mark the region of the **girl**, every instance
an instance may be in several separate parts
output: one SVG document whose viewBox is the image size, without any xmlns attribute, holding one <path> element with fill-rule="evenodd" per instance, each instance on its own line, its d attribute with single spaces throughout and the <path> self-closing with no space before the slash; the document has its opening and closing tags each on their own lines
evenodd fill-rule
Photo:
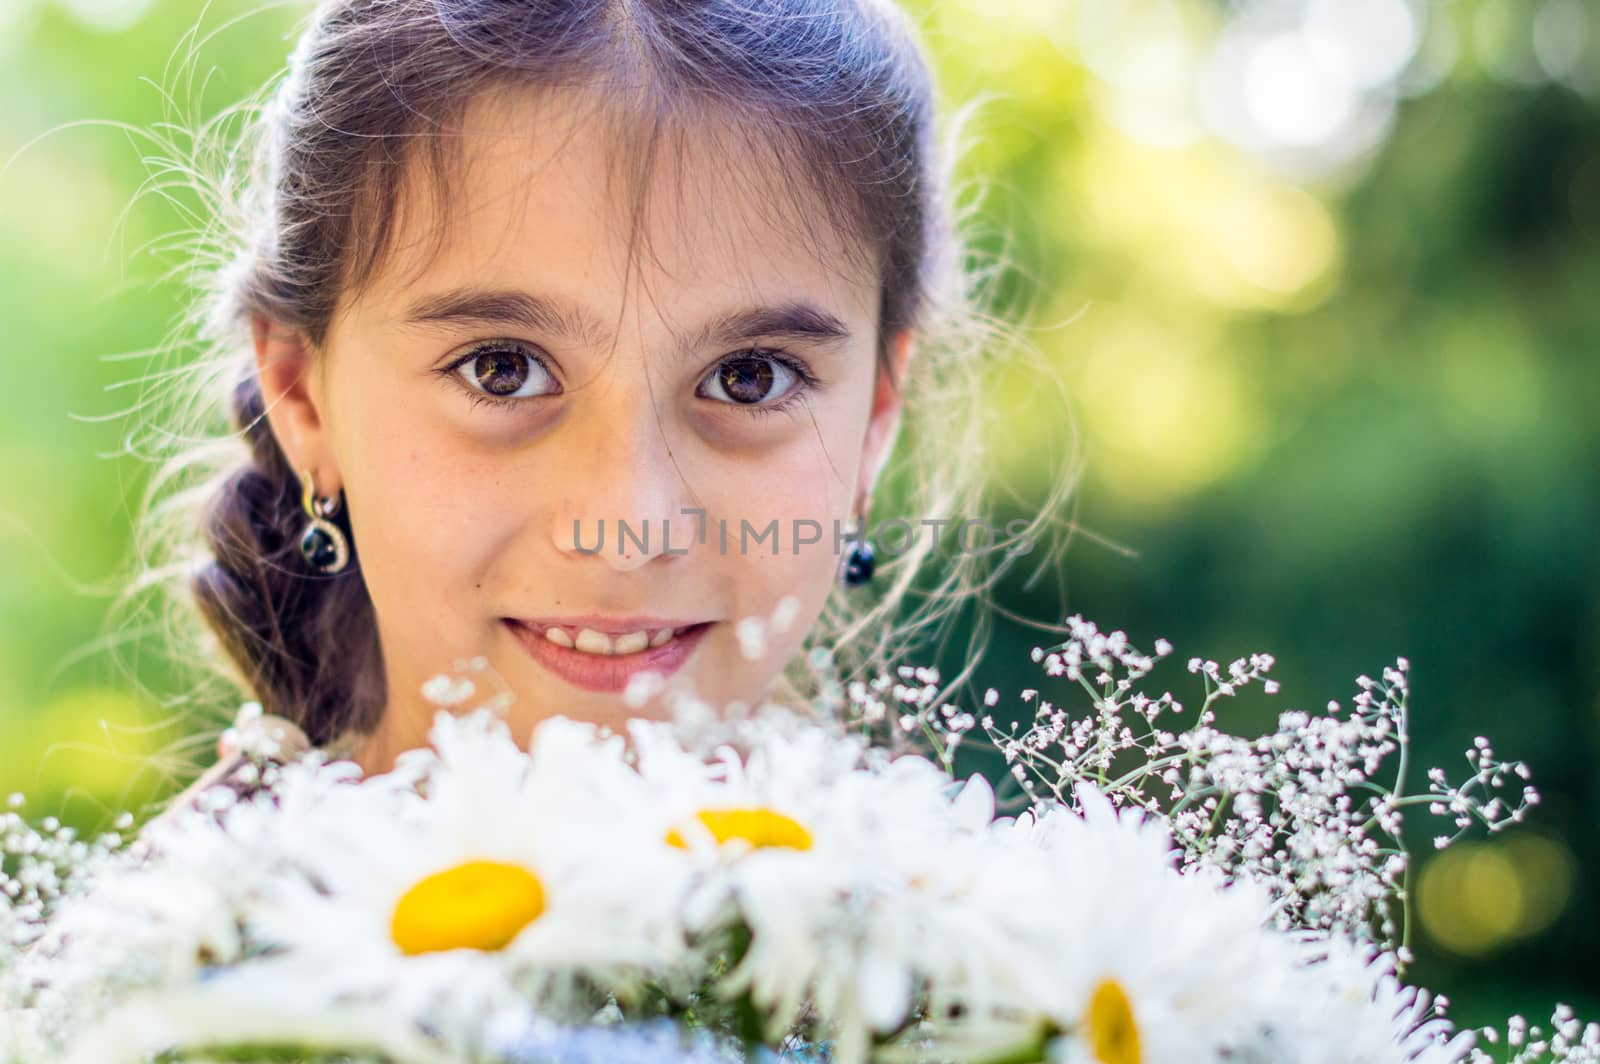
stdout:
<svg viewBox="0 0 1600 1064">
<path fill-rule="evenodd" d="M 196 409 L 232 415 L 218 446 L 174 456 L 151 501 L 156 543 L 181 545 L 152 571 L 178 575 L 284 756 L 318 745 L 378 772 L 425 739 L 434 708 L 423 688 L 454 659 L 477 660 L 506 681 L 515 736 L 557 712 L 614 726 L 687 691 L 717 707 L 773 701 L 804 708 L 819 692 L 815 662 L 835 658 L 837 678 L 882 672 L 1041 537 L 1070 484 L 1059 478 L 1038 515 L 997 529 L 975 510 L 987 431 L 974 376 L 992 328 L 977 314 L 964 276 L 928 66 L 902 13 L 873 0 L 323 0 L 291 57 L 287 74 L 251 128 L 250 166 L 224 176 L 218 217 L 238 223 L 198 315 L 210 352 Z M 893 453 L 899 520 L 877 553 L 863 528 Z M 902 611 L 918 573 L 939 561 L 920 608 Z M 224 757 L 196 788 L 228 777 L 240 759 Z M 181 550 L 194 526 L 205 530 L 199 555 Z"/>
</svg>

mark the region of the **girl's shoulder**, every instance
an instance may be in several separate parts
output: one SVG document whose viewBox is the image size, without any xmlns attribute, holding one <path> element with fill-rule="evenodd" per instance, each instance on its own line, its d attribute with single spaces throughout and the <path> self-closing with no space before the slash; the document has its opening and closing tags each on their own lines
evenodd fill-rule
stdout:
<svg viewBox="0 0 1600 1064">
<path fill-rule="evenodd" d="M 168 821 L 185 809 L 204 808 L 216 788 L 227 788 L 239 800 L 250 798 L 266 789 L 263 770 L 268 763 L 286 764 L 303 756 L 314 748 L 300 727 L 286 718 L 264 713 L 258 703 L 251 702 L 244 705 L 232 726 L 225 730 L 219 740 L 218 760 L 168 803 L 164 809 L 144 826 L 144 833 L 156 824 Z"/>
<path fill-rule="evenodd" d="M 261 772 L 258 760 L 245 753 L 234 753 L 221 758 L 179 794 L 169 800 L 165 808 L 146 825 L 146 831 L 152 825 L 172 819 L 183 809 L 201 808 L 216 788 L 223 787 L 233 791 L 238 799 L 249 798 L 261 790 Z"/>
</svg>

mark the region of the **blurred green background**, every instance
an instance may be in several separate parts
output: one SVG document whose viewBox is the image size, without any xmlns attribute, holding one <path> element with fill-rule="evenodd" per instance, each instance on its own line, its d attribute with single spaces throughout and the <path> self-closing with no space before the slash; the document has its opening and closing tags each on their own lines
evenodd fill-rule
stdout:
<svg viewBox="0 0 1600 1064">
<path fill-rule="evenodd" d="M 1005 585 L 1005 608 L 1043 621 L 1076 611 L 1147 646 L 1166 636 L 1178 651 L 1149 689 L 1195 696 L 1179 660 L 1273 652 L 1282 694 L 1244 698 L 1226 723 L 1261 730 L 1279 709 L 1350 699 L 1355 675 L 1412 660 L 1414 765 L 1444 765 L 1459 780 L 1473 736 L 1490 735 L 1500 756 L 1530 762 L 1544 801 L 1521 827 L 1434 854 L 1427 840 L 1450 829 L 1414 809 L 1409 827 L 1419 870 L 1418 979 L 1450 994 L 1458 1023 L 1498 1022 L 1515 1010 L 1542 1020 L 1559 998 L 1600 1019 L 1600 774 L 1600 310 L 1600 6 L 1589 0 L 1282 0 L 1224 3 L 1201 0 L 924 0 L 916 5 L 951 101 L 988 94 L 961 170 L 984 187 L 976 220 L 983 248 L 1006 257 L 1001 304 L 1024 316 L 1072 394 L 1071 411 L 1029 410 L 993 448 L 995 464 L 1026 475 L 1068 415 L 1079 425 L 1087 468 L 1074 502 L 1083 529 L 1055 579 Z M 145 352 L 167 340 L 185 295 L 163 242 L 195 221 L 147 181 L 156 145 L 134 130 L 197 121 L 255 90 L 281 66 L 304 6 L 184 0 L 0 0 L 0 296 L 5 308 L 0 434 L 0 793 L 26 791 L 30 816 L 64 808 L 77 823 L 161 795 L 172 782 L 151 763 L 189 728 L 166 701 L 182 691 L 147 629 L 109 630 L 106 609 L 127 572 L 130 530 L 146 468 L 123 452 Z M 1026 659 L 1036 633 L 1003 623 L 978 681 L 1012 691 L 1044 679 Z M 167 68 L 196 26 L 203 41 L 192 79 Z M 1016 380 L 995 382 L 1000 402 L 1034 390 Z"/>
</svg>

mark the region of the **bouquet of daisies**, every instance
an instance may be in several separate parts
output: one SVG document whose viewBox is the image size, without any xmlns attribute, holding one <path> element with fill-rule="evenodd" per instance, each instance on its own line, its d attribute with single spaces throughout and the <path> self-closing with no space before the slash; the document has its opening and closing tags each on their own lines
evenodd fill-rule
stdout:
<svg viewBox="0 0 1600 1064">
<path fill-rule="evenodd" d="M 1271 659 L 1190 663 L 1208 691 L 1189 728 L 1167 728 L 1182 703 L 1133 690 L 1158 659 L 1074 617 L 1071 638 L 1036 658 L 1093 697 L 1080 715 L 1027 691 L 1032 726 L 1001 728 L 984 716 L 937 703 L 937 674 L 921 669 L 851 687 L 843 710 L 828 720 L 774 707 L 732 718 L 685 710 L 669 721 L 632 720 L 625 735 L 556 716 L 519 748 L 492 704 L 439 711 L 427 746 L 375 777 L 316 753 L 282 766 L 263 758 L 261 791 L 242 798 L 223 788 L 127 841 L 116 832 L 85 842 L 57 823 L 6 814 L 0 926 L 0 1063 L 219 1061 L 391 1062 L 766 1061 L 1145 1064 L 1206 1061 L 1311 1063 L 1490 1061 L 1495 1031 L 1454 1030 L 1438 1000 L 1400 980 L 1406 952 L 1390 910 L 1406 861 L 1397 839 L 1401 809 L 1416 797 L 1466 824 L 1514 822 L 1538 795 L 1525 785 L 1519 805 L 1490 795 L 1527 771 L 1477 746 L 1477 777 L 1457 787 L 1434 775 L 1424 797 L 1365 787 L 1405 739 L 1404 662 L 1364 685 L 1355 713 L 1285 714 L 1277 734 L 1247 741 L 1217 730 L 1213 702 L 1265 677 Z M 985 777 L 950 778 L 955 749 L 980 733 L 1002 753 L 1027 796 L 1026 809 L 1004 816 Z M 1510 1059 L 1600 1060 L 1600 1030 L 1561 1011 Z M 923 753 L 899 752 L 876 731 L 924 738 Z"/>
</svg>

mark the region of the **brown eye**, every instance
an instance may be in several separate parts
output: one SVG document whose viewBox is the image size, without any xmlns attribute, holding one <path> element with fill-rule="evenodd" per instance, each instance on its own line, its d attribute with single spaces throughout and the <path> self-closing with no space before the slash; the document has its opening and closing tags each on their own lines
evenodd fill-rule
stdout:
<svg viewBox="0 0 1600 1064">
<path fill-rule="evenodd" d="M 456 374 L 474 391 L 496 398 L 520 398 L 541 395 L 553 390 L 554 381 L 541 362 L 529 354 L 514 347 L 493 347 L 470 354 L 454 367 Z"/>
<path fill-rule="evenodd" d="M 778 359 L 757 355 L 744 355 L 722 362 L 706 380 L 707 391 L 704 397 L 744 405 L 752 405 L 780 398 L 791 390 L 799 375 Z M 780 386 L 774 395 L 774 382 Z"/>
<path fill-rule="evenodd" d="M 476 383 L 486 391 L 497 396 L 514 395 L 524 384 L 528 375 L 526 367 L 521 357 L 501 352 L 478 355 L 473 361 L 472 368 Z"/>
</svg>

